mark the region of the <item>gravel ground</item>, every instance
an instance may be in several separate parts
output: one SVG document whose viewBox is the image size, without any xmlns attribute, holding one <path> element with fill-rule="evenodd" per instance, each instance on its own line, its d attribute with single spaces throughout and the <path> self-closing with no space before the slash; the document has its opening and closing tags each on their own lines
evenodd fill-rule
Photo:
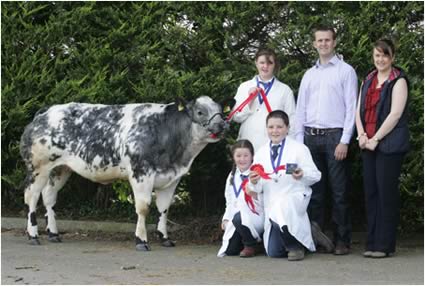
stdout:
<svg viewBox="0 0 425 286">
<path fill-rule="evenodd" d="M 67 231 L 62 233 L 63 243 L 49 243 L 45 235 L 41 235 L 41 246 L 29 246 L 23 228 L 5 228 L 2 217 L 1 252 L 1 284 L 103 284 L 107 285 L 120 284 L 420 284 L 424 284 L 424 266 L 423 235 L 411 236 L 399 240 L 396 256 L 390 258 L 380 259 L 362 258 L 364 233 L 356 233 L 353 239 L 352 254 L 344 256 L 337 256 L 326 254 L 307 254 L 305 260 L 298 262 L 290 262 L 285 259 L 268 258 L 262 254 L 253 258 L 245 258 L 233 257 L 217 258 L 216 254 L 220 245 L 215 227 L 203 226 L 212 230 L 212 235 L 207 238 L 198 237 L 197 230 L 182 237 L 174 248 L 166 248 L 159 245 L 154 239 L 151 244 L 152 252 L 136 252 L 132 233 L 89 231 Z M 183 232 L 189 232 L 186 227 Z"/>
</svg>

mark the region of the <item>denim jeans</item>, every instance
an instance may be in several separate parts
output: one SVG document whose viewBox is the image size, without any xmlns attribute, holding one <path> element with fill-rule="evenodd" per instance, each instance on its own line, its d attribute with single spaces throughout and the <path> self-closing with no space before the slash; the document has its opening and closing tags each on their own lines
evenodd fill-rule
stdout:
<svg viewBox="0 0 425 286">
<path fill-rule="evenodd" d="M 271 224 L 271 228 L 270 233 L 269 240 L 267 248 L 268 248 L 268 256 L 273 257 L 287 257 L 287 252 L 294 250 L 302 249 L 303 246 L 290 234 L 286 225 L 280 229 L 278 224 L 271 220 L 270 219 Z"/>
<path fill-rule="evenodd" d="M 334 243 L 341 242 L 348 246 L 351 244 L 351 219 L 349 211 L 348 192 L 347 183 L 348 185 L 348 163 L 345 159 L 341 161 L 337 161 L 334 154 L 337 146 L 340 142 L 342 134 L 342 130 L 333 132 L 323 135 L 311 135 L 306 133 L 304 136 L 304 142 L 311 152 L 314 163 L 322 174 L 321 180 L 312 186 L 312 196 L 308 208 L 309 220 L 317 222 L 324 230 L 325 222 L 325 197 L 328 187 L 331 191 L 332 197 L 332 220 L 335 226 L 334 231 Z"/>
</svg>

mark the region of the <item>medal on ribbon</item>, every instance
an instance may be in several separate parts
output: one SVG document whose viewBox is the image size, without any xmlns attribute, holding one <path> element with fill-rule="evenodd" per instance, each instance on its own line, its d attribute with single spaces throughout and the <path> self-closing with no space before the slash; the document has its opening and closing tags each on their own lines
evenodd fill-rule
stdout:
<svg viewBox="0 0 425 286">
<path fill-rule="evenodd" d="M 235 179 L 233 178 L 232 186 L 234 191 L 235 196 L 237 199 L 242 189 L 242 185 L 244 180 L 247 180 L 248 176 L 242 175 L 241 173 L 241 183 L 238 189 L 236 188 Z"/>
</svg>

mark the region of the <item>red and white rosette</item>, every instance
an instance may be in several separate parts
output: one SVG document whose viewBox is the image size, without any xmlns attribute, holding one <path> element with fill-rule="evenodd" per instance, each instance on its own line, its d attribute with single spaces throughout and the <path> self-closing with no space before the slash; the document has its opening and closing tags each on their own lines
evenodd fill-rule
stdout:
<svg viewBox="0 0 425 286">
<path fill-rule="evenodd" d="M 247 193 L 246 186 L 249 180 L 245 179 L 242 183 L 242 189 L 244 192 L 244 197 L 247 204 L 250 210 L 254 213 L 258 215 L 258 212 L 256 211 L 252 196 L 251 196 Z M 271 179 L 270 175 L 274 174 L 272 173 L 266 173 L 263 166 L 260 164 L 255 164 L 251 166 L 250 170 L 256 172 L 260 175 L 260 177 L 267 180 Z M 285 170 L 285 165 L 280 165 L 282 166 L 278 166 L 275 170 L 276 173 L 281 170 Z"/>
</svg>

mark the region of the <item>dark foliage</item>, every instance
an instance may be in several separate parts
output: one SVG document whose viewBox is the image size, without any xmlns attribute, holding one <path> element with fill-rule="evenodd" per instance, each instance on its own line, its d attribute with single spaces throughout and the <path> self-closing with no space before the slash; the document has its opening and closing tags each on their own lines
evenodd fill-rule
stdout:
<svg viewBox="0 0 425 286">
<path fill-rule="evenodd" d="M 412 148 L 405 161 L 401 181 L 402 209 L 402 227 L 406 230 L 417 230 L 423 226 L 423 2 L 148 2 L 1 2 L 1 33 L 2 119 L 1 123 L 2 165 L 2 212 L 23 209 L 23 191 L 20 185 L 25 176 L 22 160 L 19 156 L 19 140 L 25 126 L 39 109 L 54 104 L 69 102 L 116 104 L 139 102 L 172 102 L 178 95 L 190 99 L 205 93 L 217 100 L 234 95 L 239 84 L 255 75 L 253 55 L 258 47 L 268 45 L 278 52 L 282 68 L 277 76 L 291 87 L 296 95 L 303 74 L 316 58 L 311 41 L 311 28 L 316 24 L 324 21 L 334 25 L 339 33 L 337 50 L 356 70 L 360 80 L 373 65 L 371 59 L 371 45 L 377 38 L 391 37 L 397 44 L 397 64 L 406 70 L 411 82 L 410 97 Z M 182 201 L 170 209 L 173 215 L 202 215 L 221 214 L 224 208 L 223 185 L 231 164 L 226 145 L 232 143 L 237 133 L 237 126 L 232 126 L 232 131 L 226 140 L 207 147 L 195 161 L 189 175 L 184 178 L 178 189 Z M 133 206 L 127 203 L 128 185 L 119 182 L 110 187 L 103 187 L 73 176 L 59 197 L 57 208 L 64 216 L 96 215 L 134 218 Z M 358 149 L 354 141 L 351 147 L 353 220 L 358 225 L 364 224 L 363 194 Z"/>
</svg>

